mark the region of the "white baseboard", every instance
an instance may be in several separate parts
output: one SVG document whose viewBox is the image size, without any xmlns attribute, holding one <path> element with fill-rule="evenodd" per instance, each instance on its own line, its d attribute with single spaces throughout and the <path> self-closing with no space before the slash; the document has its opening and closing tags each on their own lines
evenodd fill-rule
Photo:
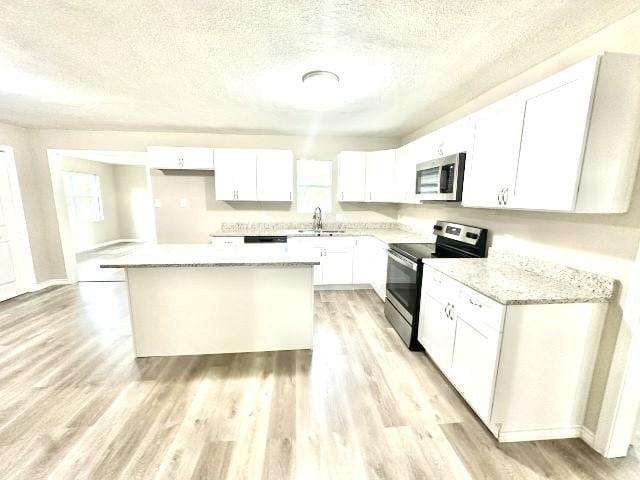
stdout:
<svg viewBox="0 0 640 480">
<path fill-rule="evenodd" d="M 69 285 L 74 283 L 67 279 L 51 279 L 35 284 L 28 292 L 36 292 L 50 287 L 55 286 Z"/>
<path fill-rule="evenodd" d="M 581 430 L 581 433 L 580 438 L 588 445 L 593 448 L 594 448 L 595 438 L 595 433 L 587 427 L 583 426 Z"/>
<path fill-rule="evenodd" d="M 120 243 L 143 243 L 146 241 L 142 239 L 117 239 L 105 242 L 86 247 L 75 251 L 75 254 L 85 253 Z"/>
<path fill-rule="evenodd" d="M 538 427 L 534 426 L 508 428 L 502 427 L 499 432 L 497 441 L 505 443 L 510 442 L 529 441 L 574 438 L 582 438 L 584 426 L 580 425 L 574 425 L 572 426 L 560 426 L 556 427 L 550 426 L 542 426 Z"/>
</svg>

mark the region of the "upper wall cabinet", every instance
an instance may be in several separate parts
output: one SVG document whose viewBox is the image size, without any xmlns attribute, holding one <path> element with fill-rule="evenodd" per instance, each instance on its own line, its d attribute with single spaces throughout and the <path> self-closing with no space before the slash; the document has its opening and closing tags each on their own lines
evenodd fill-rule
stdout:
<svg viewBox="0 0 640 480">
<path fill-rule="evenodd" d="M 421 143 L 419 151 L 422 158 L 416 163 L 462 152 L 466 152 L 471 148 L 472 142 L 471 126 L 469 118 L 465 117 L 433 132 L 425 136 Z"/>
<path fill-rule="evenodd" d="M 531 86 L 471 116 L 474 123 L 474 151 L 468 162 L 463 195 L 463 205 L 474 207 L 492 207 L 588 213 L 622 213 L 628 211 L 638 162 L 640 127 L 640 57 L 626 54 L 606 54 L 591 58 Z"/>
<path fill-rule="evenodd" d="M 337 200 L 347 202 L 397 202 L 395 181 L 396 171 L 396 150 L 391 149 L 371 152 L 347 151 L 341 152 L 338 157 L 339 168 L 338 173 L 338 185 Z"/>
<path fill-rule="evenodd" d="M 210 148 L 184 147 L 148 147 L 148 163 L 149 167 L 157 169 L 207 170 L 213 170 L 214 166 L 214 150 Z"/>
<path fill-rule="evenodd" d="M 215 149 L 215 179 L 216 199 L 227 201 L 291 201 L 293 194 L 293 153 L 288 150 L 277 150 L 231 149 Z"/>
<path fill-rule="evenodd" d="M 256 151 L 249 149 L 238 149 L 224 148 L 222 149 L 215 149 L 215 191 L 217 200 L 232 201 L 253 201 L 257 200 L 256 188 Z"/>
<path fill-rule="evenodd" d="M 366 191 L 366 201 L 373 202 L 396 202 L 395 188 L 396 150 L 388 150 L 375 151 L 366 153 L 366 170 L 365 175 Z"/>
<path fill-rule="evenodd" d="M 417 149 L 418 145 L 414 141 L 396 150 L 396 170 L 395 181 L 396 201 L 400 203 L 420 203 L 416 196 L 416 167 Z"/>
<path fill-rule="evenodd" d="M 270 150 L 262 149 L 256 151 L 256 180 L 257 184 L 256 189 L 257 201 L 292 201 L 293 197 L 293 152 L 289 150 Z"/>
<path fill-rule="evenodd" d="M 362 202 L 366 201 L 366 179 L 365 175 L 366 169 L 366 152 L 354 151 L 344 151 L 339 153 L 338 158 L 338 184 L 337 201 Z"/>
</svg>

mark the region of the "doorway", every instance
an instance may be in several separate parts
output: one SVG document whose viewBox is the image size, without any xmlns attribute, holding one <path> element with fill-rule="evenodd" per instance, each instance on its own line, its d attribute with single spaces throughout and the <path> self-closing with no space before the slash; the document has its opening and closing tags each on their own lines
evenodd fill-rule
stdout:
<svg viewBox="0 0 640 480">
<path fill-rule="evenodd" d="M 35 283 L 35 278 L 21 195 L 18 180 L 13 151 L 10 147 L 0 147 L 0 301 L 8 299 L 29 291 Z"/>
<path fill-rule="evenodd" d="M 49 152 L 49 157 L 62 243 L 68 275 L 72 280 L 82 282 L 116 282 L 125 281 L 124 271 L 116 269 L 101 269 L 101 263 L 132 253 L 136 248 L 155 239 L 155 225 L 151 202 L 151 192 L 149 172 L 146 162 L 146 153 L 136 152 L 118 152 L 66 150 Z"/>
</svg>

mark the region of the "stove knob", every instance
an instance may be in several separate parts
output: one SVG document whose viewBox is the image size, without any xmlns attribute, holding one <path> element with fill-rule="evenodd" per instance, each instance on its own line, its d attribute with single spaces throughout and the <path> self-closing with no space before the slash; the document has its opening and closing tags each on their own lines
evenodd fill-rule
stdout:
<svg viewBox="0 0 640 480">
<path fill-rule="evenodd" d="M 467 232 L 466 234 L 466 238 L 467 237 L 474 240 L 478 239 L 479 235 L 475 233 Z"/>
<path fill-rule="evenodd" d="M 442 231 L 443 227 L 442 229 L 442 226 L 438 225 L 435 225 L 433 226 L 434 230 L 438 231 Z"/>
</svg>

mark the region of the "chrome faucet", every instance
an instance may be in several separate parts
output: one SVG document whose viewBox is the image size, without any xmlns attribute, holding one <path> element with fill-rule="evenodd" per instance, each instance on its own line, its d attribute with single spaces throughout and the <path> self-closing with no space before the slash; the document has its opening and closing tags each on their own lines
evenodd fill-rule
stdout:
<svg viewBox="0 0 640 480">
<path fill-rule="evenodd" d="M 319 206 L 315 208 L 313 216 L 314 226 L 314 230 L 318 231 L 323 229 L 322 220 L 322 212 L 320 207 Z"/>
</svg>

